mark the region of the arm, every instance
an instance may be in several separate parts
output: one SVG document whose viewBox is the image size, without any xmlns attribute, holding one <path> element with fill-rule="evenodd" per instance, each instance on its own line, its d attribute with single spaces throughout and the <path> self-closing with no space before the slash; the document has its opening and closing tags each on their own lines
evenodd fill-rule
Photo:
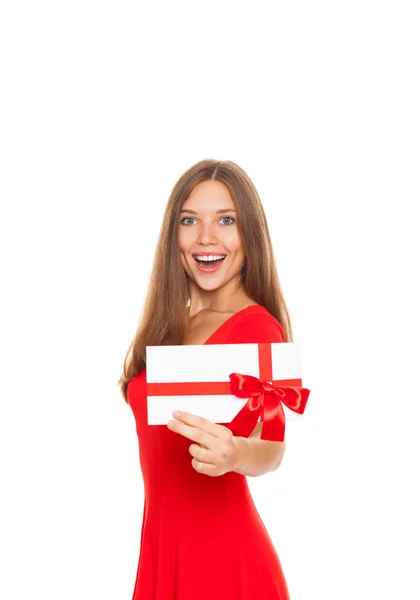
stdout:
<svg viewBox="0 0 420 600">
<path fill-rule="evenodd" d="M 251 434 L 247 437 L 237 437 L 240 449 L 238 461 L 234 471 L 247 476 L 258 476 L 278 469 L 282 461 L 285 450 L 286 442 L 277 442 L 260 439 L 262 427 L 262 423 L 258 422 Z M 244 343 L 285 342 L 284 331 L 279 322 L 271 317 L 263 316 L 248 315 L 238 323 L 236 328 L 229 338 L 228 343 Z"/>
<path fill-rule="evenodd" d="M 237 464 L 233 471 L 246 476 L 258 476 L 278 469 L 282 461 L 285 450 L 286 441 L 280 442 L 269 441 L 260 439 L 262 424 L 259 422 L 248 438 L 241 437 L 237 437 L 239 445 L 239 456 Z"/>
</svg>

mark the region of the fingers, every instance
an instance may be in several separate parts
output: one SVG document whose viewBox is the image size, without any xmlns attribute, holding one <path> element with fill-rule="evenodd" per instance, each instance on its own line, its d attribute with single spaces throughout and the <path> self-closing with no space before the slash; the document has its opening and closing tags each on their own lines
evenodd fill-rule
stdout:
<svg viewBox="0 0 420 600">
<path fill-rule="evenodd" d="M 219 443 L 219 439 L 213 435 L 207 433 L 203 430 L 180 421 L 170 421 L 167 426 L 171 430 L 197 443 L 198 445 L 202 445 L 207 448 L 211 449 L 215 449 Z"/>
<path fill-rule="evenodd" d="M 177 414 L 173 413 L 177 420 L 187 425 L 198 428 L 211 435 L 224 439 L 224 436 L 227 436 L 230 432 L 230 430 L 223 426 L 219 424 L 214 423 L 202 417 L 185 412 L 177 411 L 176 410 Z"/>
<path fill-rule="evenodd" d="M 194 444 L 189 446 L 189 451 L 192 457 L 196 460 L 192 463 L 195 464 L 198 462 L 209 464 L 214 464 L 214 452 L 200 445 Z"/>
<path fill-rule="evenodd" d="M 169 429 L 191 440 L 196 443 L 190 445 L 189 449 L 190 453 L 193 457 L 192 461 L 192 465 L 195 470 L 200 473 L 215 477 L 223 474 L 227 472 L 232 461 L 232 457 L 234 450 L 234 438 L 231 430 L 219 424 L 215 424 L 208 420 L 198 416 L 183 412 L 173 413 L 177 420 L 172 420 L 166 425 Z"/>
<path fill-rule="evenodd" d="M 197 461 L 198 460 L 194 458 L 192 461 L 192 465 L 195 470 L 199 473 L 205 475 L 213 477 L 217 477 L 225 473 L 220 470 L 217 466 Z"/>
</svg>

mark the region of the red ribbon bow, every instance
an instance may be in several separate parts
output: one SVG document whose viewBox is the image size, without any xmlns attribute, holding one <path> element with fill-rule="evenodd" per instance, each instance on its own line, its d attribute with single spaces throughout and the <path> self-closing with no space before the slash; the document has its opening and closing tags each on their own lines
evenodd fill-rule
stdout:
<svg viewBox="0 0 420 600">
<path fill-rule="evenodd" d="M 297 386 L 282 385 L 282 381 L 276 382 L 266 381 L 253 376 L 236 373 L 231 373 L 229 377 L 231 381 L 232 392 L 238 397 L 249 397 L 248 401 L 232 421 L 230 425 L 235 429 L 239 430 L 245 438 L 251 433 L 258 421 L 258 417 L 262 414 L 262 425 L 261 440 L 284 441 L 285 417 L 282 402 L 293 411 L 303 414 L 308 398 L 310 390 Z"/>
</svg>

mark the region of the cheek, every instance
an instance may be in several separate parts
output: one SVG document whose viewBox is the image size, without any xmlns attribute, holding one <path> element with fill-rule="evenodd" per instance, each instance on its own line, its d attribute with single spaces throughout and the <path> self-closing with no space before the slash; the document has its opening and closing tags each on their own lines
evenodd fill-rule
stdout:
<svg viewBox="0 0 420 600">
<path fill-rule="evenodd" d="M 181 266 L 185 273 L 186 272 L 191 272 L 191 268 L 184 256 L 181 253 L 180 260 Z"/>
<path fill-rule="evenodd" d="M 178 247 L 184 251 L 188 251 L 191 246 L 194 242 L 194 237 L 191 231 L 186 228 L 185 228 L 178 233 Z"/>
<path fill-rule="evenodd" d="M 226 235 L 223 240 L 224 245 L 227 250 L 231 253 L 238 253 L 242 254 L 242 251 L 240 239 L 237 232 L 233 232 L 229 233 L 226 233 Z"/>
</svg>

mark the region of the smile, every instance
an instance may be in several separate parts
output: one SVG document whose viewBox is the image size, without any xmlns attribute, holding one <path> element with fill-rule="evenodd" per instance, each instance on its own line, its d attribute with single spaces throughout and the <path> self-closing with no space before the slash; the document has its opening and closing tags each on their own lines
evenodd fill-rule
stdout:
<svg viewBox="0 0 420 600">
<path fill-rule="evenodd" d="M 222 265 L 224 260 L 226 257 L 222 255 L 215 255 L 216 257 L 220 257 L 222 258 L 205 257 L 201 256 L 201 260 L 197 258 L 197 256 L 193 257 L 198 270 L 205 273 L 213 273 L 220 269 Z"/>
</svg>

